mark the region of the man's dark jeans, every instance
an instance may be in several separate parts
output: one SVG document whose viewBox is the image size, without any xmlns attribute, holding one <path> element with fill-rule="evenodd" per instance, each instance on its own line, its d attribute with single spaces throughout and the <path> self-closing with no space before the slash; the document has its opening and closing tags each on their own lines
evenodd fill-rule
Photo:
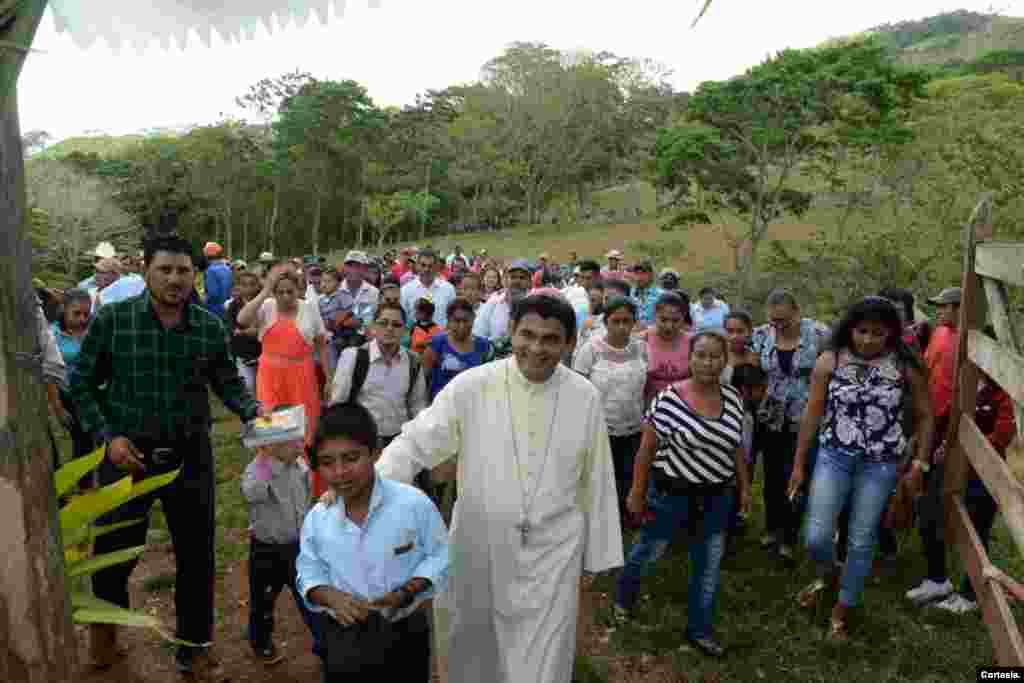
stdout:
<svg viewBox="0 0 1024 683">
<path fill-rule="evenodd" d="M 161 467 L 150 464 L 149 458 L 154 447 L 172 447 L 177 458 L 181 459 L 182 471 L 169 485 L 127 503 L 99 520 L 100 525 L 140 519 L 144 521 L 96 538 L 94 553 L 99 555 L 145 544 L 150 520 L 150 510 L 155 500 L 160 500 L 174 546 L 176 569 L 175 604 L 178 638 L 197 645 L 212 641 L 214 597 L 214 543 L 215 479 L 209 434 L 205 432 L 172 444 L 132 440 L 146 458 L 147 466 L 146 477 L 174 469 L 174 463 Z M 98 571 L 93 577 L 94 595 L 125 608 L 130 607 L 128 580 L 138 561 L 134 560 Z M 128 475 L 104 459 L 98 470 L 99 483 L 104 486 Z"/>
</svg>

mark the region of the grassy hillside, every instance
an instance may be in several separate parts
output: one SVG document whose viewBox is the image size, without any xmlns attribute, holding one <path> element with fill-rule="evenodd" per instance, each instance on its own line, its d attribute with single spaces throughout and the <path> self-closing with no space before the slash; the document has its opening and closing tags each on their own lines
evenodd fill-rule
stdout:
<svg viewBox="0 0 1024 683">
<path fill-rule="evenodd" d="M 990 52 L 1004 50 L 1024 50 L 1024 18 L 988 15 L 961 10 L 922 19 L 875 27 L 867 32 L 891 49 L 903 63 L 916 66 L 941 66 L 962 64 L 972 62 Z"/>
<path fill-rule="evenodd" d="M 146 136 L 134 134 L 134 135 L 111 136 L 107 135 L 97 136 L 85 136 L 68 138 L 48 147 L 44 150 L 33 156 L 33 158 L 46 159 L 58 159 L 76 152 L 85 154 L 94 153 L 102 157 L 115 156 L 142 143 Z"/>
</svg>

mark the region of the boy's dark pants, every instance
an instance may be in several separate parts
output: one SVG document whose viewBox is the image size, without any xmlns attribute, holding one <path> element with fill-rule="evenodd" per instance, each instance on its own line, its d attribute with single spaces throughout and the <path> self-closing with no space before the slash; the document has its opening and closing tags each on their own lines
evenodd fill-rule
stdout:
<svg viewBox="0 0 1024 683">
<path fill-rule="evenodd" d="M 425 682 L 430 680 L 431 658 L 429 622 L 425 611 L 421 608 L 406 618 L 394 623 L 387 621 L 378 612 L 372 612 L 367 622 L 350 627 L 343 626 L 328 615 L 318 615 L 325 652 L 323 674 L 323 683 L 379 683 L 383 681 L 396 681 Z"/>
</svg>

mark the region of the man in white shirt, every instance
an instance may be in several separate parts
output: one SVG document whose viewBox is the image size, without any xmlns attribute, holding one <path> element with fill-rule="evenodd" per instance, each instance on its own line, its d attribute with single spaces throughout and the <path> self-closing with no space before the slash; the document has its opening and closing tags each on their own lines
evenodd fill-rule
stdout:
<svg viewBox="0 0 1024 683">
<path fill-rule="evenodd" d="M 691 304 L 691 315 L 696 333 L 707 329 L 724 329 L 724 321 L 730 310 L 729 306 L 722 300 L 717 298 L 715 290 L 707 286 L 700 289 L 698 302 Z"/>
<path fill-rule="evenodd" d="M 95 285 L 92 289 L 88 290 L 92 299 L 93 311 L 97 310 L 104 302 L 101 297 L 104 291 L 117 282 L 120 277 L 122 268 L 120 261 L 112 257 L 102 259 L 96 263 L 94 279 Z"/>
<path fill-rule="evenodd" d="M 473 329 L 473 335 L 493 340 L 509 336 L 512 305 L 526 296 L 530 289 L 531 269 L 529 263 L 524 260 L 518 260 L 513 262 L 507 271 L 506 278 L 507 288 L 494 294 L 481 307 L 477 314 Z"/>
<path fill-rule="evenodd" d="M 428 249 L 420 250 L 417 260 L 418 277 L 411 280 L 402 287 L 401 294 L 401 304 L 407 320 L 415 320 L 415 305 L 422 298 L 426 298 L 434 303 L 435 311 L 433 321 L 443 328 L 447 326 L 447 307 L 456 297 L 455 289 L 449 282 L 437 277 L 438 258 L 436 252 Z"/>
<path fill-rule="evenodd" d="M 368 409 L 378 425 L 382 447 L 391 442 L 401 430 L 403 424 L 416 416 L 427 404 L 427 381 L 419 366 L 418 360 L 407 350 L 401 348 L 400 343 L 405 327 L 405 317 L 402 308 L 385 303 L 379 306 L 373 325 L 373 339 L 363 347 L 345 349 L 339 358 L 332 385 L 330 404 L 334 404 L 354 400 Z M 365 375 L 361 378 L 356 376 L 359 353 L 368 354 Z"/>
</svg>

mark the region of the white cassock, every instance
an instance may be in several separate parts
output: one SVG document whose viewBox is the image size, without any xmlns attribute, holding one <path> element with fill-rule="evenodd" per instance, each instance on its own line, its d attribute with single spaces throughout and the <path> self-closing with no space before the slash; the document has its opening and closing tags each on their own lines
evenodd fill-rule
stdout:
<svg viewBox="0 0 1024 683">
<path fill-rule="evenodd" d="M 409 483 L 420 468 L 432 468 L 458 455 L 458 496 L 451 528 L 449 589 L 444 601 L 451 612 L 448 661 L 450 683 L 570 683 L 573 668 L 581 570 L 597 572 L 623 565 L 623 551 L 612 461 L 602 404 L 597 390 L 583 377 L 560 365 L 547 383 L 534 384 L 522 377 L 514 357 L 475 368 L 458 375 L 383 453 L 377 467 L 380 475 Z M 530 530 L 523 544 L 524 489 Z M 517 452 L 522 471 L 517 476 Z"/>
</svg>

